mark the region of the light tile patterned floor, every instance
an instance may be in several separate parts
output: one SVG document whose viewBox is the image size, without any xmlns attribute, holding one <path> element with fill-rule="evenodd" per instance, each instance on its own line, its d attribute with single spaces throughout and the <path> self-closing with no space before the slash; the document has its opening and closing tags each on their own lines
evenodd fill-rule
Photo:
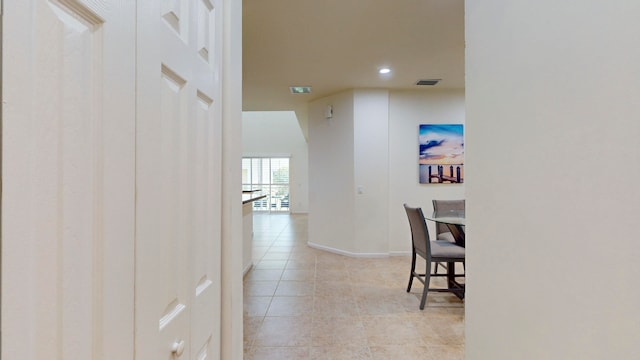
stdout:
<svg viewBox="0 0 640 360">
<path fill-rule="evenodd" d="M 270 359 L 350 359 L 439 360 L 464 358 L 464 303 L 449 293 L 429 293 L 426 309 L 421 312 L 418 306 L 423 285 L 415 280 L 411 294 L 406 292 L 410 262 L 410 257 L 366 258 L 351 258 L 307 247 L 307 216 L 282 214 L 272 215 L 256 213 L 254 217 L 254 235 L 253 258 L 255 266 L 244 278 L 244 339 L 245 359 L 257 360 Z"/>
</svg>

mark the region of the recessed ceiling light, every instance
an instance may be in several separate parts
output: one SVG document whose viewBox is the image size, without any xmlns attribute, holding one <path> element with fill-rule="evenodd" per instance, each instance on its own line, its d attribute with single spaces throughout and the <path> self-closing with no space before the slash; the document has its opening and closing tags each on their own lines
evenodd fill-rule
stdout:
<svg viewBox="0 0 640 360">
<path fill-rule="evenodd" d="M 294 94 L 307 94 L 311 93 L 311 86 L 291 86 L 290 89 L 291 93 Z"/>
<path fill-rule="evenodd" d="M 387 74 L 391 72 L 391 70 L 392 69 L 384 67 L 386 68 L 383 68 L 379 69 L 379 73 L 382 74 Z"/>
</svg>

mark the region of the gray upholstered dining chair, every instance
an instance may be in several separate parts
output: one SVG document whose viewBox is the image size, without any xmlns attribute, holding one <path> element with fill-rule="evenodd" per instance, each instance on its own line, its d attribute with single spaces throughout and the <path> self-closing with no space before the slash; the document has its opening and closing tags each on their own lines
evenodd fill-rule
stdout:
<svg viewBox="0 0 640 360">
<path fill-rule="evenodd" d="M 439 240 L 431 241 L 423 213 L 421 208 L 413 208 L 403 204 L 410 224 L 412 243 L 412 260 L 410 276 L 407 292 L 410 292 L 414 277 L 423 283 L 424 287 L 419 309 L 423 310 L 426 303 L 427 293 L 431 291 L 444 292 L 442 291 L 457 293 L 458 297 L 464 298 L 464 286 L 456 286 L 455 277 L 463 277 L 465 274 L 455 274 L 455 263 L 460 262 L 464 265 L 465 257 L 465 248 L 445 240 Z M 431 265 L 435 262 L 445 262 L 450 264 L 451 270 L 446 274 L 431 273 Z M 448 276 L 448 288 L 430 288 L 430 281 L 431 277 L 443 277 Z M 424 274 L 416 272 L 416 261 L 418 255 L 424 259 L 426 263 Z"/>
</svg>

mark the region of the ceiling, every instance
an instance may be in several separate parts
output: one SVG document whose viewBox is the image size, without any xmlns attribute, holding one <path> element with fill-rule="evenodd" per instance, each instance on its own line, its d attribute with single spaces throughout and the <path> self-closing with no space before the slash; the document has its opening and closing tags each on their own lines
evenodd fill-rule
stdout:
<svg viewBox="0 0 640 360">
<path fill-rule="evenodd" d="M 243 111 L 298 110 L 310 101 L 354 88 L 420 89 L 464 88 L 464 0 L 243 0 Z M 289 86 L 312 86 L 311 94 L 291 94 Z M 418 79 L 443 79 L 434 87 L 414 85 Z M 377 71 L 382 66 L 389 66 L 393 71 L 387 75 L 379 75 Z"/>
</svg>

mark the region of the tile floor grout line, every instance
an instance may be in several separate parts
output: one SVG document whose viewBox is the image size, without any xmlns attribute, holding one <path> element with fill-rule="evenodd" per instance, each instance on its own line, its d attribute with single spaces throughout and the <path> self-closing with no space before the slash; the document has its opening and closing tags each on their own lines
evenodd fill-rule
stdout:
<svg viewBox="0 0 640 360">
<path fill-rule="evenodd" d="M 340 274 L 330 268 L 332 262 L 339 263 L 348 276 L 344 285 L 349 291 L 328 292 L 324 295 L 328 301 L 343 301 L 338 298 L 348 293 L 356 308 L 355 314 L 363 332 L 359 340 L 348 344 L 356 346 L 347 351 L 356 351 L 364 358 L 423 359 L 425 355 L 438 353 L 441 359 L 462 359 L 464 355 L 464 339 L 460 337 L 464 329 L 464 305 L 437 295 L 429 299 L 425 312 L 411 311 L 406 306 L 418 306 L 419 297 L 415 295 L 407 296 L 404 290 L 405 274 L 404 268 L 409 267 L 409 263 L 394 260 L 365 260 L 350 258 L 345 258 L 335 254 L 328 254 L 302 246 L 308 242 L 304 233 L 304 222 L 307 218 L 291 217 L 288 224 L 276 223 L 280 230 L 279 234 L 290 233 L 286 236 L 287 242 L 279 236 L 271 238 L 265 255 L 270 251 L 276 251 L 275 246 L 286 244 L 289 248 L 286 260 L 281 265 L 282 272 L 270 297 L 269 308 L 285 279 L 284 273 L 298 258 L 301 265 L 295 264 L 294 268 L 305 268 L 304 262 L 313 261 L 311 324 L 307 339 L 302 342 L 305 346 L 256 346 L 258 337 L 268 342 L 269 334 L 263 332 L 267 311 L 255 325 L 260 325 L 262 329 L 257 329 L 246 349 L 251 352 L 250 359 L 315 358 L 321 353 L 324 358 L 332 358 L 332 353 L 339 354 L 344 346 L 337 345 L 343 341 L 332 334 L 328 343 L 320 342 L 314 347 L 314 337 L 321 333 L 316 331 L 321 323 L 315 311 L 317 306 L 320 274 L 326 270 L 331 270 L 321 277 L 329 280 Z M 419 325 L 428 317 L 430 323 L 443 321 L 440 331 L 438 326 L 425 326 L 423 331 L 437 331 L 432 335 L 434 342 L 424 341 L 417 348 L 429 348 L 428 352 L 421 352 L 419 356 L 407 353 L 403 355 L 396 352 L 407 351 L 394 344 L 396 337 L 393 331 L 385 335 L 383 325 L 377 334 L 364 327 L 364 317 L 367 313 L 369 327 L 377 322 L 389 322 L 389 327 L 407 320 Z M 304 289 L 296 294 L 295 285 L 285 291 L 293 298 L 309 291 Z M 364 266 L 371 266 L 371 274 L 364 275 L 359 270 Z M 362 296 L 371 297 L 374 302 L 363 300 Z M 357 297 L 356 286 L 363 288 Z M 338 311 L 330 313 L 345 316 Z M 304 284 L 310 280 L 297 280 Z"/>
</svg>

